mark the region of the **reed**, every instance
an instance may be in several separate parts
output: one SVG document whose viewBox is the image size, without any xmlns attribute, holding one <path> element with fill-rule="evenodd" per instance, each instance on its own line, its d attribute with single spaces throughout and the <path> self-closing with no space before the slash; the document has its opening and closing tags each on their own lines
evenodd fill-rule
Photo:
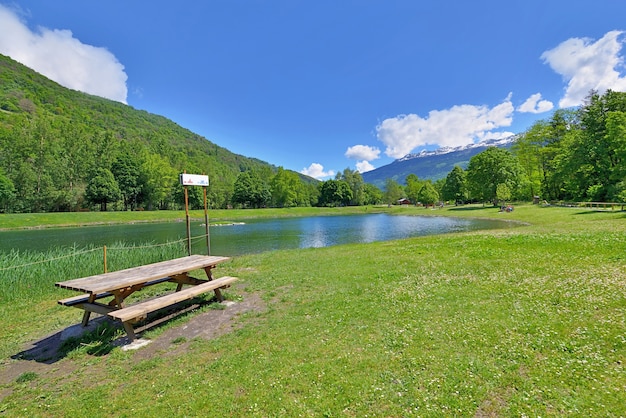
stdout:
<svg viewBox="0 0 626 418">
<path fill-rule="evenodd" d="M 68 309 L 57 305 L 56 300 L 75 295 L 77 293 L 54 287 L 56 282 L 97 274 L 104 272 L 104 247 L 93 247 L 81 248 L 73 246 L 52 249 L 46 252 L 14 251 L 0 253 L 0 315 L 7 325 L 2 330 L 2 343 L 0 343 L 0 356 L 3 356 L 28 340 L 33 329 L 51 329 L 72 319 L 77 321 L 79 312 L 74 309 Z M 107 248 L 107 260 L 108 272 L 179 257 L 186 255 L 184 245 L 179 242 L 174 242 L 158 245 L 130 245 L 123 243 L 115 243 Z"/>
<path fill-rule="evenodd" d="M 46 252 L 14 251 L 0 254 L 0 303 L 14 303 L 24 301 L 37 301 L 43 297 L 48 298 L 56 282 L 97 274 L 104 272 L 104 248 L 91 246 L 86 248 L 72 247 L 54 248 Z M 156 246 L 144 245 L 137 246 L 120 243 L 107 247 L 107 266 L 109 272 L 125 268 L 178 257 L 184 255 L 184 248 L 179 242 Z"/>
</svg>

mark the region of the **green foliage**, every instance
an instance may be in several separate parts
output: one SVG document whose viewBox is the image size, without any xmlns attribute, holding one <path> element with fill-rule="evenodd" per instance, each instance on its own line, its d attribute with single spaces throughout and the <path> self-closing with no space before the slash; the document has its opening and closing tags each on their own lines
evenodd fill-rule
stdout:
<svg viewBox="0 0 626 418">
<path fill-rule="evenodd" d="M 263 180 L 268 183 L 276 168 L 256 159 L 234 154 L 163 117 L 134 109 L 126 105 L 64 88 L 7 57 L 0 54 L 0 168 L 15 187 L 15 199 L 9 210 L 16 212 L 31 212 L 76 210 L 84 206 L 84 193 L 92 172 L 97 168 L 112 170 L 121 190 L 121 201 L 125 208 L 169 208 L 174 200 L 174 188 L 179 173 L 193 169 L 210 176 L 209 201 L 212 207 L 223 208 L 230 204 L 235 180 L 241 171 L 255 170 L 263 174 Z M 306 183 L 313 179 L 301 179 Z"/>
<path fill-rule="evenodd" d="M 457 204 L 463 204 L 467 199 L 467 194 L 466 173 L 461 167 L 457 165 L 453 169 L 448 175 L 442 188 L 441 192 L 443 200 L 453 200 Z"/>
<path fill-rule="evenodd" d="M 296 173 L 286 170 L 282 167 L 279 167 L 278 170 L 270 182 L 270 187 L 272 202 L 272 206 L 277 207 L 284 207 L 307 206 L 311 204 L 306 186 L 300 179 Z"/>
<path fill-rule="evenodd" d="M 365 183 L 361 175 L 358 171 L 347 168 L 342 172 L 337 174 L 336 180 L 340 180 L 346 182 L 349 187 L 351 192 L 351 197 L 348 205 L 356 206 L 363 205 L 366 199 L 364 188 Z"/>
<path fill-rule="evenodd" d="M 245 208 L 249 207 L 254 208 L 258 208 L 263 207 L 270 201 L 271 197 L 269 188 L 262 180 L 256 172 L 252 171 L 246 171 L 239 174 L 234 186 L 233 203 L 238 204 Z"/>
<path fill-rule="evenodd" d="M 125 210 L 136 208 L 143 186 L 140 182 L 141 176 L 141 167 L 138 161 L 128 153 L 124 153 L 119 155 L 113 163 L 111 170 L 118 184 L 123 200 Z"/>
<path fill-rule="evenodd" d="M 388 178 L 385 184 L 384 195 L 383 193 L 384 202 L 388 204 L 394 204 L 403 197 L 405 192 L 400 184 L 394 180 Z"/>
<path fill-rule="evenodd" d="M 94 174 L 87 187 L 85 192 L 85 196 L 88 201 L 94 204 L 99 204 L 101 211 L 107 211 L 107 203 L 116 201 L 120 196 L 120 190 L 118 184 L 110 170 L 104 168 L 100 168 L 95 170 Z"/>
<path fill-rule="evenodd" d="M 352 191 L 348 183 L 342 180 L 328 180 L 320 184 L 320 191 L 318 203 L 319 206 L 329 206 L 327 207 L 345 206 L 349 205 L 353 197 Z"/>
<path fill-rule="evenodd" d="M 486 202 L 490 201 L 497 205 L 497 197 L 496 193 L 498 184 L 505 184 L 510 189 L 516 189 L 519 183 L 521 170 L 518 161 L 507 149 L 491 147 L 479 154 L 471 158 L 467 171 L 467 183 L 471 196 L 481 202 Z"/>
<path fill-rule="evenodd" d="M 420 192 L 423 186 L 424 182 L 420 181 L 416 174 L 411 174 L 406 177 L 405 195 L 411 202 L 416 203 L 421 200 L 420 197 Z"/>
<path fill-rule="evenodd" d="M 383 192 L 379 188 L 374 185 L 367 183 L 366 182 L 363 186 L 364 201 L 363 204 L 368 205 L 374 205 L 379 204 L 383 202 Z"/>
<path fill-rule="evenodd" d="M 510 190 L 506 183 L 501 183 L 497 185 L 496 190 L 496 198 L 498 201 L 498 203 L 505 203 L 505 202 L 510 200 L 512 195 Z"/>
<path fill-rule="evenodd" d="M 15 188 L 12 181 L 7 177 L 3 173 L 0 168 L 0 213 L 10 211 L 11 205 L 13 200 L 15 196 Z"/>
<path fill-rule="evenodd" d="M 418 201 L 422 203 L 422 204 L 426 206 L 433 205 L 439 201 L 439 194 L 432 183 L 433 182 L 427 181 L 422 184 L 422 186 L 419 191 L 418 196 Z"/>
<path fill-rule="evenodd" d="M 625 164 L 626 160 L 626 93 L 609 91 L 602 95 L 592 91 L 584 104 L 579 109 L 567 111 L 561 110 L 554 113 L 550 120 L 537 122 L 520 138 L 513 149 L 523 168 L 530 191 L 534 195 L 539 195 L 548 200 L 585 201 L 622 201 L 626 174 Z"/>
</svg>

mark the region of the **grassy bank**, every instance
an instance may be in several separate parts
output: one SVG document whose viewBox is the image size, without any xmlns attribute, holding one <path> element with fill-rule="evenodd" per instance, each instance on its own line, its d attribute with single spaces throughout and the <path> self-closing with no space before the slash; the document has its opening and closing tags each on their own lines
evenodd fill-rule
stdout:
<svg viewBox="0 0 626 418">
<path fill-rule="evenodd" d="M 0 411 L 7 416 L 161 416 L 497 416 L 623 416 L 626 410 L 626 271 L 626 216 L 620 212 L 599 212 L 565 208 L 543 208 L 529 205 L 517 207 L 513 213 L 499 213 L 497 209 L 475 206 L 437 210 L 398 208 L 394 213 L 503 218 L 530 224 L 519 228 L 415 238 L 390 242 L 271 252 L 239 257 L 220 269 L 220 274 L 238 275 L 247 292 L 260 292 L 267 304 L 267 311 L 238 317 L 241 329 L 213 340 L 195 339 L 183 353 L 175 351 L 176 345 L 150 358 L 116 348 L 100 356 L 86 354 L 64 358 L 40 372 L 0 385 Z M 27 312 L 30 317 L 17 324 L 4 320 L 0 326 L 4 367 L 16 361 L 8 357 L 20 349 L 14 338 L 34 340 L 78 321 L 76 310 L 56 306 L 59 289 L 45 287 L 33 302 L 26 296 L 1 308 L 14 320 Z M 70 378 L 53 373 L 59 367 L 74 370 Z"/>
<path fill-rule="evenodd" d="M 15 214 L 0 214 L 0 230 L 13 229 L 38 228 L 66 226 L 75 226 L 101 224 L 114 224 L 136 222 L 166 222 L 184 220 L 186 216 L 184 211 L 125 211 L 120 212 L 70 212 Z M 312 216 L 359 213 L 376 211 L 380 212 L 390 210 L 386 206 L 374 207 L 318 208 L 313 207 L 303 208 L 289 208 L 285 209 L 277 208 L 254 209 L 209 210 L 209 223 L 248 219 L 287 217 L 298 216 Z M 204 220 L 204 210 L 199 210 L 190 211 L 190 217 L 195 220 Z"/>
</svg>

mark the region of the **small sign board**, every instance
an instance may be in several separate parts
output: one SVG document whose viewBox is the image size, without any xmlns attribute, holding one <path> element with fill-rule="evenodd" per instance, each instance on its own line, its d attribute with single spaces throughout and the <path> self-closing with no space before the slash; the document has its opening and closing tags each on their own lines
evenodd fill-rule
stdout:
<svg viewBox="0 0 626 418">
<path fill-rule="evenodd" d="M 186 186 L 209 186 L 209 177 L 206 175 L 202 175 L 188 174 L 182 173 L 184 174 L 180 174 L 179 180 L 181 185 Z"/>
</svg>

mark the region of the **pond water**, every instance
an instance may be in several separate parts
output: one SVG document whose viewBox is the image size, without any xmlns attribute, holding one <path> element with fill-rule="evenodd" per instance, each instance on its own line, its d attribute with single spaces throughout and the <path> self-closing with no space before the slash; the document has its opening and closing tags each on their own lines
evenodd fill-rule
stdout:
<svg viewBox="0 0 626 418">
<path fill-rule="evenodd" d="M 210 227 L 211 254 L 231 256 L 281 249 L 320 247 L 349 243 L 364 243 L 455 232 L 513 227 L 513 223 L 502 221 L 423 216 L 402 216 L 383 214 L 368 214 L 364 215 L 329 216 L 248 220 L 244 223 Z M 20 250 L 43 251 L 53 247 L 69 247 L 74 245 L 78 247 L 113 245 L 120 242 L 135 244 L 157 244 L 186 238 L 186 222 L 149 223 L 10 231 L 0 231 L 0 251 Z M 192 238 L 205 235 L 205 226 L 199 222 L 192 222 L 191 229 Z M 206 253 L 205 238 L 193 239 L 193 253 Z"/>
</svg>

